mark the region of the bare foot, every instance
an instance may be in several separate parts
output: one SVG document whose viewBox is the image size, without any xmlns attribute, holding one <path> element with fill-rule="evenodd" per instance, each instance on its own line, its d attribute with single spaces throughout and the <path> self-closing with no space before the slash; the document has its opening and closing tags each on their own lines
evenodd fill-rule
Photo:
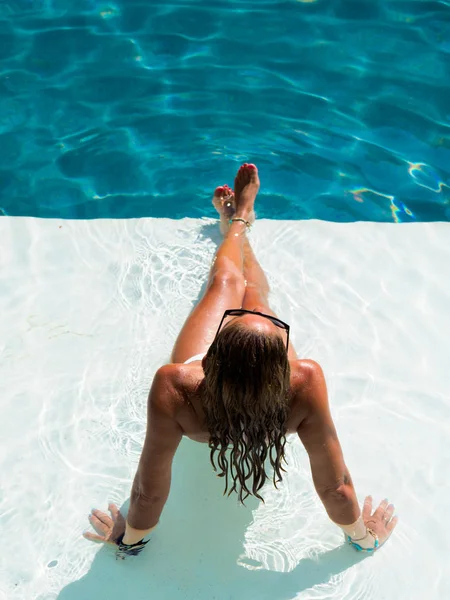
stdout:
<svg viewBox="0 0 450 600">
<path fill-rule="evenodd" d="M 259 189 L 260 184 L 256 165 L 244 163 L 239 169 L 235 179 L 236 193 L 227 185 L 217 187 L 214 193 L 212 202 L 220 216 L 220 231 L 224 236 L 229 228 L 231 218 L 235 216 L 243 218 L 252 225 L 255 219 L 255 214 L 253 208 L 255 199 Z M 236 201 L 239 194 L 239 202 Z"/>
<path fill-rule="evenodd" d="M 251 222 L 254 218 L 254 204 L 260 185 L 257 167 L 255 165 L 246 163 L 239 168 L 235 181 L 235 195 L 236 217 L 241 217 Z"/>
<path fill-rule="evenodd" d="M 216 188 L 214 193 L 212 202 L 220 216 L 220 231 L 224 236 L 229 227 L 229 220 L 234 216 L 235 212 L 234 192 L 227 184 Z"/>
</svg>

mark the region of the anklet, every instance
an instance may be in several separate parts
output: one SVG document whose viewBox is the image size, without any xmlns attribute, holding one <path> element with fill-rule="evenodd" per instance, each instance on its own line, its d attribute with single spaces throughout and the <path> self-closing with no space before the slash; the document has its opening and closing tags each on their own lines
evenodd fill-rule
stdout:
<svg viewBox="0 0 450 600">
<path fill-rule="evenodd" d="M 248 229 L 250 229 L 251 225 L 250 222 L 249 222 L 242 218 L 233 218 L 229 220 L 229 222 L 230 226 L 233 222 L 241 222 L 245 224 Z"/>
</svg>

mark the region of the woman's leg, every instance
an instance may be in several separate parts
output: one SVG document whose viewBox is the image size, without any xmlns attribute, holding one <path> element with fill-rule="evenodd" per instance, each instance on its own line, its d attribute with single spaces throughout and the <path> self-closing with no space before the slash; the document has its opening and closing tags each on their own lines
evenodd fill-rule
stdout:
<svg viewBox="0 0 450 600">
<path fill-rule="evenodd" d="M 187 319 L 177 339 L 172 354 L 172 362 L 184 362 L 192 356 L 206 352 L 213 340 L 218 326 L 225 310 L 231 308 L 238 308 L 242 307 L 245 291 L 244 266 L 244 250 L 246 238 L 246 224 L 237 220 L 231 224 L 214 258 L 209 277 L 207 288 L 204 295 Z M 235 180 L 235 198 L 236 210 L 235 217 L 247 220 L 253 209 L 254 202 L 259 188 L 259 181 L 257 169 L 254 165 L 243 165 L 239 170 Z"/>
<path fill-rule="evenodd" d="M 273 316 L 277 316 L 270 307 L 269 300 L 270 287 L 265 274 L 258 261 L 251 247 L 249 240 L 245 237 L 243 251 L 244 255 L 243 268 L 243 273 L 246 284 L 245 294 L 242 303 L 242 308 L 249 310 L 256 310 Z M 234 210 L 234 201 L 233 192 L 228 186 L 224 186 L 227 197 L 227 209 L 229 213 Z M 221 217 L 221 229 L 222 233 L 226 234 L 228 227 L 228 219 Z M 294 348 L 290 343 L 288 354 L 290 360 L 295 360 L 298 358 Z M 220 214 L 220 204 L 215 200 L 214 203 Z M 250 220 L 254 219 L 254 212 L 249 215 Z"/>
<path fill-rule="evenodd" d="M 275 316 L 277 316 L 271 309 L 269 305 L 269 295 L 270 289 L 267 278 L 252 249 L 249 241 L 245 238 L 244 245 L 244 277 L 247 282 L 242 307 L 248 310 L 254 310 Z M 295 350 L 291 343 L 289 345 L 288 354 L 289 360 L 295 360 L 298 358 Z"/>
</svg>

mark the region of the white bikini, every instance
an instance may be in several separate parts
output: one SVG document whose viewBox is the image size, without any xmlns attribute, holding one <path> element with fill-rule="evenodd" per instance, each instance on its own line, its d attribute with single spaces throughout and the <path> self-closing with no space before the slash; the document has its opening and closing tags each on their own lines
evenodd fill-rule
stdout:
<svg viewBox="0 0 450 600">
<path fill-rule="evenodd" d="M 196 361 L 201 360 L 203 359 L 206 353 L 202 353 L 194 356 L 185 361 L 184 364 L 189 364 Z"/>
</svg>

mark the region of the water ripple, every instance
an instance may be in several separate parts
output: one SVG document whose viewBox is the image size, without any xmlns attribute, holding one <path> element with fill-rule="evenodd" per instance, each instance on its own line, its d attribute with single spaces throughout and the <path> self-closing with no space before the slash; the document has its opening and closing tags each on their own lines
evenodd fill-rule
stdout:
<svg viewBox="0 0 450 600">
<path fill-rule="evenodd" d="M 384 221 L 449 220 L 450 100 L 447 28 L 450 23 L 449 2 L 321 0 L 314 2 L 260 2 L 257 9 L 247 1 L 219 2 L 207 7 L 198 0 L 160 4 L 118 1 L 109 5 L 92 0 L 9 0 L 0 6 L 0 211 L 5 214 L 72 218 L 213 215 L 212 208 L 202 203 L 217 182 L 231 181 L 238 162 L 244 159 L 260 164 L 263 186 L 259 216 Z M 386 196 L 394 201 L 360 202 L 353 190 L 373 190 L 372 200 Z M 383 148 L 383 158 L 368 149 L 367 143 Z"/>
</svg>

